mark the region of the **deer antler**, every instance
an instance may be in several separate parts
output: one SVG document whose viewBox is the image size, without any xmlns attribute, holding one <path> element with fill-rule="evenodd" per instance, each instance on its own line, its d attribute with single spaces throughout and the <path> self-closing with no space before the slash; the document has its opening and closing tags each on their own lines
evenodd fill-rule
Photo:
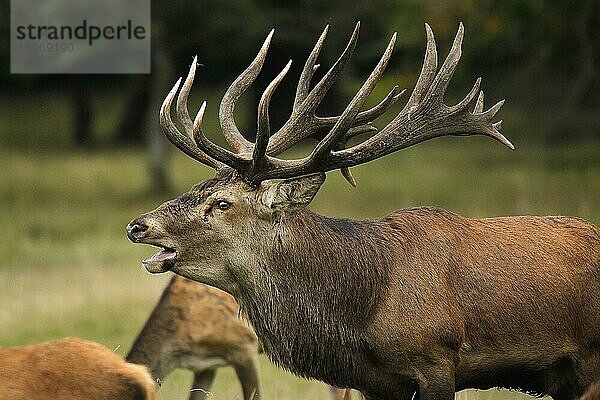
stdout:
<svg viewBox="0 0 600 400">
<path fill-rule="evenodd" d="M 314 47 L 305 64 L 298 83 L 291 116 L 277 133 L 273 135 L 270 141 L 267 153 L 271 155 L 276 155 L 286 150 L 294 144 L 308 137 L 315 137 L 321 139 L 324 133 L 336 123 L 339 117 L 319 117 L 314 114 L 316 109 L 339 75 L 351 57 L 357 42 L 360 26 L 360 22 L 358 22 L 345 49 L 339 58 L 312 90 L 309 91 L 310 83 L 314 72 L 319 67 L 316 62 L 322 46 L 328 32 L 327 25 Z M 401 94 L 396 85 L 381 102 L 372 108 L 358 114 L 352 125 L 358 129 L 350 133 L 350 137 L 356 134 L 376 130 L 370 122 L 382 115 L 398 100 Z"/>
<path fill-rule="evenodd" d="M 219 117 L 221 128 L 226 139 L 233 149 L 238 153 L 245 152 L 252 152 L 253 144 L 245 139 L 240 132 L 237 127 L 234 120 L 234 109 L 237 102 L 241 96 L 254 81 L 262 69 L 274 31 L 274 28 L 266 38 L 256 57 L 247 68 L 230 86 L 224 95 L 221 102 L 219 110 Z"/>
<path fill-rule="evenodd" d="M 181 133 L 171 119 L 171 113 L 172 103 L 181 83 L 181 78 L 179 78 L 163 102 L 159 114 L 159 121 L 168 139 L 177 147 L 190 157 L 198 161 L 215 169 L 221 168 L 224 165 L 212 158 L 198 148 L 193 138 L 193 125 L 187 107 L 188 96 L 194 79 L 197 62 L 197 57 L 194 58 L 187 77 L 179 94 L 177 102 L 177 114 L 185 130 L 185 134 Z M 203 113 L 203 107 L 200 111 Z"/>
<path fill-rule="evenodd" d="M 434 36 L 430 26 L 426 24 L 427 47 L 421 72 L 411 96 L 402 111 L 385 127 L 368 139 L 350 148 L 345 148 L 349 139 L 359 133 L 377 130 L 369 123 L 387 111 L 402 93 L 395 87 L 376 107 L 360 112 L 361 108 L 384 72 L 395 44 L 396 32 L 392 37 L 378 64 L 339 117 L 317 117 L 314 112 L 349 59 L 356 44 L 360 24 L 357 24 L 344 52 L 311 91 L 310 81 L 317 66 L 316 61 L 329 27 L 326 27 L 306 61 L 297 88 L 291 116 L 279 131 L 270 137 L 268 110 L 272 94 L 289 70 L 291 60 L 263 92 L 258 109 L 258 125 L 255 145 L 244 139 L 235 125 L 233 118 L 235 103 L 257 76 L 263 64 L 273 31 L 269 34 L 256 58 L 229 88 L 222 101 L 219 114 L 222 128 L 227 139 L 236 152 L 225 149 L 211 142 L 202 132 L 201 125 L 205 107 L 204 102 L 192 124 L 185 105 L 195 70 L 195 59 L 178 99 L 178 115 L 186 131 L 186 136 L 178 131 L 168 115 L 174 95 L 179 87 L 179 80 L 167 97 L 161 109 L 161 122 L 169 139 L 185 153 L 202 162 L 218 169 L 224 164 L 236 170 L 245 181 L 255 184 L 270 178 L 287 178 L 340 168 L 346 178 L 353 183 L 349 168 L 381 157 L 431 138 L 449 135 L 486 135 L 494 138 L 512 149 L 513 145 L 499 132 L 501 121 L 492 124 L 492 119 L 505 101 L 500 101 L 487 111 L 483 112 L 483 91 L 479 92 L 473 113 L 468 110 L 469 105 L 477 94 L 481 81 L 480 77 L 467 96 L 455 106 L 444 105 L 443 97 L 460 58 L 464 29 L 461 22 L 451 50 L 441 68 L 437 72 L 437 53 Z M 321 139 L 309 156 L 296 160 L 285 160 L 274 157 L 308 136 Z M 191 143 L 191 136 L 196 144 Z"/>
</svg>

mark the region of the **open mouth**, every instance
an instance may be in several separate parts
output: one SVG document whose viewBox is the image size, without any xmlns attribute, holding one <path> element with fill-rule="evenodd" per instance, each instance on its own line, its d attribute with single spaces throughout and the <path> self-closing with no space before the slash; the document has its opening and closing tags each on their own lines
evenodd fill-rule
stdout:
<svg viewBox="0 0 600 400">
<path fill-rule="evenodd" d="M 142 261 L 142 265 L 145 267 L 148 272 L 153 273 L 161 273 L 166 272 L 170 270 L 175 266 L 175 262 L 177 258 L 177 254 L 176 250 L 171 248 L 163 247 L 161 250 L 149 258 Z"/>
</svg>

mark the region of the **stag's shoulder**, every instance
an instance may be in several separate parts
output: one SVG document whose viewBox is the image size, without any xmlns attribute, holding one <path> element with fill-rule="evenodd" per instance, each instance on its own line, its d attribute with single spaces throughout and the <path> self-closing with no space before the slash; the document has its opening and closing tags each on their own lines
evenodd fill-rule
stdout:
<svg viewBox="0 0 600 400">
<path fill-rule="evenodd" d="M 420 207 L 414 207 L 397 210 L 380 220 L 384 226 L 384 231 L 391 235 L 401 239 L 414 240 L 424 237 L 439 237 L 462 236 L 468 228 L 469 223 L 469 219 L 460 215 L 441 208 L 430 206 L 424 206 Z"/>
<path fill-rule="evenodd" d="M 428 221 L 432 223 L 443 222 L 445 223 L 450 222 L 463 222 L 468 220 L 468 218 L 442 208 L 431 206 L 422 206 L 418 207 L 413 207 L 400 209 L 393 212 L 383 219 L 388 223 L 416 222 L 414 221 L 424 222 Z"/>
</svg>

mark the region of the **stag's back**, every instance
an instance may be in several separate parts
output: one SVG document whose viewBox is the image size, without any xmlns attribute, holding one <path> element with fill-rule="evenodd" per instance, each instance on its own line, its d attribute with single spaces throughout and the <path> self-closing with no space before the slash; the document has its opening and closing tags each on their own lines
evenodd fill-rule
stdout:
<svg viewBox="0 0 600 400">
<path fill-rule="evenodd" d="M 526 321 L 529 327 L 519 326 L 521 337 L 524 329 L 535 335 L 536 323 L 557 323 L 572 331 L 589 327 L 581 326 L 582 320 L 599 318 L 600 306 L 600 229 L 583 219 L 568 217 L 504 217 L 477 219 L 467 218 L 439 208 L 422 207 L 397 211 L 385 219 L 386 225 L 384 232 L 396 252 L 395 281 L 402 280 L 405 293 L 408 286 L 413 286 L 414 293 L 421 295 L 425 292 L 445 303 L 450 311 L 460 314 L 468 327 L 471 316 L 488 319 L 501 321 L 503 332 L 512 324 L 518 325 Z M 554 315 L 546 315 L 550 309 Z"/>
</svg>

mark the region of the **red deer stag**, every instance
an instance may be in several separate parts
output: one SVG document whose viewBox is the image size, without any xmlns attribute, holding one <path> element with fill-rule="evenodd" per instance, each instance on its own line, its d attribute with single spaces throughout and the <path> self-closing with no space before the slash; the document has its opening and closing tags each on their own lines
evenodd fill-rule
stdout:
<svg viewBox="0 0 600 400">
<path fill-rule="evenodd" d="M 234 152 L 213 144 L 201 131 L 205 102 L 193 121 L 187 111 L 187 100 L 197 67 L 195 58 L 185 82 L 178 81 L 165 99 L 159 117 L 168 138 L 187 155 L 217 170 L 215 177 L 196 185 L 188 192 L 133 220 L 127 227 L 130 240 L 163 248 L 142 264 L 152 274 L 169 271 L 222 289 L 235 297 L 252 324 L 265 351 L 275 363 L 302 376 L 319 379 L 336 386 L 359 389 L 370 400 L 412 399 L 414 392 L 420 400 L 451 400 L 458 389 L 508 387 L 552 396 L 557 400 L 577 398 L 600 374 L 600 230 L 586 221 L 567 217 L 510 217 L 470 219 L 433 207 L 403 209 L 381 218 L 359 221 L 323 217 L 305 209 L 325 181 L 325 172 L 341 168 L 348 179 L 353 180 L 348 169 L 426 140 L 445 135 L 488 135 L 513 148 L 492 121 L 503 101 L 484 112 L 479 78 L 467 96 L 454 106 L 444 105 L 443 96 L 461 55 L 462 23 L 447 57 L 438 71 L 436 46 L 431 28 L 426 25 L 427 44 L 422 70 L 407 104 L 387 125 L 358 144 L 348 146 L 349 137 L 374 129 L 369 123 L 387 111 L 400 95 L 395 87 L 375 108 L 359 111 L 387 66 L 395 40 L 395 33 L 374 70 L 339 117 L 316 117 L 315 109 L 349 59 L 356 44 L 359 24 L 339 59 L 311 89 L 310 83 L 327 29 L 318 40 L 301 73 L 289 120 L 271 136 L 268 113 L 270 97 L 288 70 L 289 64 L 266 88 L 259 103 L 256 142 L 252 144 L 241 135 L 232 116 L 236 102 L 260 72 L 272 34 L 268 36 L 256 58 L 225 92 L 219 111 L 220 127 Z M 308 156 L 300 159 L 280 159 L 277 155 L 307 137 L 322 138 Z M 176 108 L 184 133 L 171 121 L 170 108 L 181 85 Z M 477 96 L 472 112 L 468 108 Z"/>
<path fill-rule="evenodd" d="M 112 351 L 100 344 L 77 338 L 69 338 L 30 345 L 0 350 L 0 400 L 90 400 L 155 400 L 156 385 L 145 366 L 128 363 Z"/>
<path fill-rule="evenodd" d="M 230 365 L 234 368 L 242 386 L 245 400 L 250 400 L 258 391 L 258 345 L 256 336 L 248 324 L 238 317 L 238 305 L 231 296 L 217 289 L 176 276 L 171 280 L 134 343 L 126 359 L 130 362 L 146 365 L 155 379 L 162 380 L 176 368 L 185 368 L 194 372 L 193 389 L 190 395 L 190 400 L 206 400 L 217 368 Z"/>
</svg>

